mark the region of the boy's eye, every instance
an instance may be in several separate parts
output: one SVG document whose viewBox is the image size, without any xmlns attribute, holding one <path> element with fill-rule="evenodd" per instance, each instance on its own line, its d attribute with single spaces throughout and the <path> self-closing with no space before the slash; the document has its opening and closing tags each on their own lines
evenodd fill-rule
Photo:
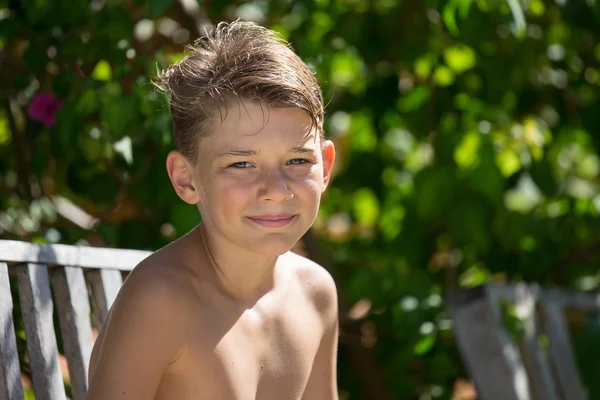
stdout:
<svg viewBox="0 0 600 400">
<path fill-rule="evenodd" d="M 288 163 L 294 165 L 298 165 L 307 164 L 309 161 L 305 159 L 296 158 L 289 161 Z"/>
<path fill-rule="evenodd" d="M 252 165 L 248 162 L 245 161 L 241 162 L 237 162 L 230 165 L 229 167 L 233 168 L 242 169 L 246 169 L 250 167 Z"/>
</svg>

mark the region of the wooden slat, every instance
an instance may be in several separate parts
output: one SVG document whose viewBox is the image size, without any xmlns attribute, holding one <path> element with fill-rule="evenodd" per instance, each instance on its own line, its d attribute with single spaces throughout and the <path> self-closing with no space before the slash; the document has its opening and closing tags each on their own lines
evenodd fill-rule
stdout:
<svg viewBox="0 0 600 400">
<path fill-rule="evenodd" d="M 529 386 L 525 369 L 522 363 L 516 346 L 512 341 L 501 324 L 500 314 L 498 305 L 489 295 L 488 288 L 483 286 L 466 290 L 457 290 L 449 294 L 448 305 L 454 324 L 454 331 L 457 343 L 460 349 L 468 371 L 475 383 L 479 398 L 487 400 L 531 400 Z"/>
<path fill-rule="evenodd" d="M 559 304 L 552 302 L 545 302 L 540 305 L 545 313 L 546 331 L 549 338 L 551 355 L 554 366 L 557 372 L 559 384 L 564 400 L 587 400 L 587 394 L 580 379 L 577 366 L 570 341 L 570 337 L 564 316 L 563 309 Z"/>
<path fill-rule="evenodd" d="M 13 317 L 13 300 L 11 296 L 10 284 L 7 265 L 4 263 L 0 263 L 0 399 L 15 400 L 22 400 L 24 396 L 20 375 L 20 368 Z"/>
<path fill-rule="evenodd" d="M 93 339 L 90 318 L 90 307 L 85 279 L 81 267 L 67 267 L 52 268 L 51 275 L 55 294 L 66 358 L 67 358 L 73 396 L 73 400 L 84 400 L 88 385 L 87 379 L 89 362 L 93 344 Z"/>
<path fill-rule="evenodd" d="M 26 337 L 29 361 L 32 372 L 34 390 L 37 400 L 64 400 L 66 397 L 59 364 L 57 345 L 53 322 L 53 304 L 50 290 L 47 267 L 43 265 L 30 263 L 16 267 L 19 296 Z"/>
<path fill-rule="evenodd" d="M 114 301 L 123 282 L 123 281 L 120 271 L 116 270 L 110 270 L 103 269 L 87 271 L 86 274 L 90 285 L 93 309 L 96 317 L 96 326 L 99 330 L 106 320 L 109 311 Z"/>
<path fill-rule="evenodd" d="M 539 294 L 539 288 L 533 286 L 518 285 L 516 288 L 515 305 L 518 309 L 523 322 L 525 331 L 521 341 L 521 345 L 523 354 L 523 358 L 530 380 L 534 397 L 539 400 L 560 400 L 560 396 L 554 383 L 552 373 L 549 367 L 549 361 L 544 351 L 540 348 L 538 339 L 539 331 L 539 325 L 538 316 L 536 312 L 536 301 Z"/>
<path fill-rule="evenodd" d="M 600 295 L 591 293 L 570 291 L 549 287 L 544 287 L 543 290 L 539 290 L 538 297 L 538 302 L 549 302 L 558 304 L 564 307 L 577 308 L 584 310 L 600 310 Z M 508 285 L 500 284 L 486 284 L 501 297 L 514 301 L 516 294 L 516 289 L 523 284 Z M 533 284 L 529 287 L 537 288 L 538 285 Z"/>
<path fill-rule="evenodd" d="M 13 263 L 35 263 L 44 264 L 50 266 L 57 265 L 64 266 L 68 265 L 77 266 L 85 268 L 110 268 L 124 270 L 131 270 L 141 261 L 150 255 L 151 252 L 132 250 L 101 248 L 55 244 L 51 245 L 45 244 L 39 244 L 16 241 L 0 240 L 0 262 Z"/>
</svg>

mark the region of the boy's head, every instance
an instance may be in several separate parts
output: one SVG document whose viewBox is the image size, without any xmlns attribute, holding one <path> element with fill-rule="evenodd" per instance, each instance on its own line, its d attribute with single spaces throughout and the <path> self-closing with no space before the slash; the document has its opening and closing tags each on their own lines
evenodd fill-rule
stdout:
<svg viewBox="0 0 600 400">
<path fill-rule="evenodd" d="M 177 151 L 171 152 L 167 159 L 167 171 L 177 193 L 186 203 L 197 205 L 202 215 L 203 224 L 208 232 L 249 251 L 273 255 L 287 252 L 311 226 L 317 215 L 321 195 L 327 186 L 335 157 L 334 144 L 323 139 L 323 107 L 320 89 L 314 76 L 300 58 L 271 31 L 251 23 L 236 22 L 229 24 L 221 24 L 193 47 L 193 54 L 171 67 L 158 78 L 157 85 L 170 93 Z"/>
<path fill-rule="evenodd" d="M 189 47 L 191 54 L 161 73 L 154 82 L 156 86 L 170 95 L 170 100 L 176 149 L 194 163 L 197 157 L 200 139 L 211 134 L 209 127 L 212 119 L 217 118 L 222 121 L 227 115 L 230 107 L 243 101 L 258 102 L 269 108 L 283 108 L 294 107 L 304 110 L 310 118 L 313 126 L 321 135 L 324 116 L 322 95 L 317 81 L 307 66 L 275 32 L 250 22 L 237 21 L 232 23 L 221 22 L 206 36 L 196 41 L 194 45 Z"/>
</svg>

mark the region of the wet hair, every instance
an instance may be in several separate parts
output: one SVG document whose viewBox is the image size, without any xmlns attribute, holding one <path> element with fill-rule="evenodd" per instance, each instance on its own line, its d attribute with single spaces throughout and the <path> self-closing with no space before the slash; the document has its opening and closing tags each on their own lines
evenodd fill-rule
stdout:
<svg viewBox="0 0 600 400">
<path fill-rule="evenodd" d="M 200 138 L 209 135 L 210 120 L 218 116 L 222 122 L 227 115 L 227 105 L 245 101 L 256 102 L 269 108 L 295 107 L 304 110 L 310 118 L 312 126 L 322 137 L 324 113 L 322 94 L 316 78 L 305 63 L 296 55 L 289 44 L 273 31 L 251 22 L 238 21 L 230 23 L 222 22 L 188 48 L 188 54 L 182 60 L 159 72 L 154 81 L 155 87 L 169 95 L 176 149 L 192 161 L 196 160 Z"/>
</svg>

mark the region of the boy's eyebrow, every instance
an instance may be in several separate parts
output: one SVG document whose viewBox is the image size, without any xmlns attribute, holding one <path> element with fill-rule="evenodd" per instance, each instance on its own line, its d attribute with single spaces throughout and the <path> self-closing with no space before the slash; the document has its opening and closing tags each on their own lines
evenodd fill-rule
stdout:
<svg viewBox="0 0 600 400">
<path fill-rule="evenodd" d="M 219 155 L 219 157 L 244 156 L 253 156 L 258 155 L 258 152 L 251 150 L 233 150 Z"/>
<path fill-rule="evenodd" d="M 302 146 L 297 146 L 299 147 L 294 147 L 292 150 L 292 152 L 302 154 L 313 154 L 315 151 L 315 149 L 311 148 L 304 147 Z"/>
<path fill-rule="evenodd" d="M 241 156 L 246 157 L 259 155 L 259 152 L 252 150 L 233 150 L 228 152 L 220 154 L 219 157 L 230 157 Z M 315 149 L 309 148 L 302 146 L 298 146 L 291 149 L 292 153 L 303 154 L 314 154 Z"/>
</svg>

